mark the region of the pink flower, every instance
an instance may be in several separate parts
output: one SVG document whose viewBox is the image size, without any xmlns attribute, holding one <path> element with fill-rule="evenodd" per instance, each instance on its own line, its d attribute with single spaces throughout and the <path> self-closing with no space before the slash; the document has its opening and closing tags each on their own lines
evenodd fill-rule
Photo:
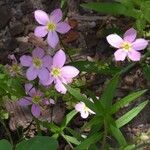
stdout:
<svg viewBox="0 0 150 150">
<path fill-rule="evenodd" d="M 41 109 L 40 106 L 40 101 L 41 103 L 43 99 L 43 95 L 45 95 L 40 91 L 35 89 L 32 84 L 28 83 L 30 84 L 25 84 L 25 86 L 26 94 L 28 95 L 30 95 L 22 98 L 18 101 L 18 102 L 20 106 L 25 106 L 23 107 L 27 106 L 32 105 L 31 107 L 31 111 L 33 115 L 33 116 L 38 117 L 40 116 Z"/>
<path fill-rule="evenodd" d="M 49 76 L 49 71 L 46 69 L 51 66 L 52 60 L 51 56 L 47 55 L 45 55 L 43 50 L 40 48 L 36 48 L 32 53 L 32 57 L 27 55 L 23 55 L 20 59 L 21 65 L 26 67 L 30 67 L 27 70 L 26 75 L 28 80 L 33 80 L 38 77 L 42 80 L 48 80 Z"/>
<path fill-rule="evenodd" d="M 63 84 L 63 83 L 66 84 L 70 83 L 73 80 L 71 79 L 75 77 L 79 74 L 79 70 L 72 66 L 64 66 L 66 60 L 66 56 L 63 50 L 59 50 L 54 56 L 52 62 L 52 66 L 49 67 L 50 75 L 49 73 L 49 78 L 46 82 L 42 80 L 40 82 L 44 85 L 46 86 L 49 85 L 54 82 L 56 90 L 61 93 L 64 94 L 65 94 L 67 90 Z"/>
<path fill-rule="evenodd" d="M 48 44 L 53 48 L 55 48 L 59 41 L 59 39 L 57 33 L 58 32 L 62 34 L 64 34 L 68 32 L 71 28 L 69 24 L 65 22 L 60 21 L 62 20 L 62 11 L 59 9 L 55 9 L 50 15 L 49 17 L 48 14 L 41 10 L 36 10 L 34 14 L 36 20 L 41 26 L 36 27 L 34 33 L 37 37 L 45 37 L 48 33 L 47 40 Z"/>
<path fill-rule="evenodd" d="M 79 111 L 81 115 L 81 117 L 85 119 L 86 118 L 91 114 L 95 114 L 95 112 L 94 112 L 85 105 L 85 103 L 81 102 L 80 102 L 75 105 L 75 109 L 78 113 Z"/>
<path fill-rule="evenodd" d="M 141 38 L 137 39 L 136 40 L 137 33 L 135 29 L 134 28 L 130 28 L 130 29 L 126 31 L 123 37 L 123 39 L 119 36 L 117 34 L 113 34 L 109 35 L 106 37 L 109 44 L 114 47 L 118 49 L 114 54 L 116 62 L 117 61 L 121 61 L 125 60 L 126 57 L 130 58 L 133 61 L 139 61 L 141 57 L 141 55 L 139 51 L 145 49 L 147 47 L 148 43 L 148 41 L 144 39 Z"/>
</svg>

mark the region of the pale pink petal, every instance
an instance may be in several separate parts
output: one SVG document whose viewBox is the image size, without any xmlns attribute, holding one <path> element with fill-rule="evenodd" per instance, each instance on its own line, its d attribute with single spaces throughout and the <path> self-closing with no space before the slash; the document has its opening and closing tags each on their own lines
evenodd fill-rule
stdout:
<svg viewBox="0 0 150 150">
<path fill-rule="evenodd" d="M 37 22 L 42 25 L 47 25 L 47 24 L 50 20 L 49 21 L 49 17 L 46 12 L 45 12 L 41 10 L 37 10 L 34 12 L 34 16 Z"/>
<path fill-rule="evenodd" d="M 71 28 L 71 27 L 68 23 L 64 22 L 61 22 L 57 24 L 57 26 L 56 31 L 63 34 L 67 33 Z"/>
<path fill-rule="evenodd" d="M 117 61 L 124 61 L 127 55 L 127 52 L 122 49 L 118 49 L 114 54 L 116 62 Z"/>
<path fill-rule="evenodd" d="M 44 55 L 44 50 L 38 47 L 34 49 L 32 53 L 32 56 L 35 57 L 42 58 Z"/>
<path fill-rule="evenodd" d="M 137 35 L 137 31 L 133 28 L 131 28 L 125 32 L 124 37 L 124 41 L 133 42 L 135 39 Z"/>
<path fill-rule="evenodd" d="M 29 83 L 26 83 L 25 86 L 25 90 L 27 94 L 28 94 L 31 89 L 33 88 L 33 84 Z"/>
<path fill-rule="evenodd" d="M 25 97 L 23 98 L 18 101 L 18 104 L 21 106 L 27 106 L 32 104 L 31 99 L 32 101 L 31 97 Z"/>
<path fill-rule="evenodd" d="M 67 90 L 60 80 L 57 80 L 56 84 L 55 85 L 56 90 L 61 93 L 64 94 L 68 91 Z"/>
<path fill-rule="evenodd" d="M 55 9 L 50 15 L 50 21 L 55 22 L 53 23 L 58 23 L 62 18 L 62 13 L 61 9 Z"/>
<path fill-rule="evenodd" d="M 55 48 L 57 45 L 59 41 L 59 38 L 56 32 L 54 31 L 50 31 L 48 34 L 47 41 L 49 45 L 53 48 Z"/>
<path fill-rule="evenodd" d="M 139 52 L 135 50 L 132 50 L 128 52 L 128 57 L 133 61 L 139 61 L 141 57 L 141 56 L 140 52 Z"/>
<path fill-rule="evenodd" d="M 121 37 L 116 34 L 110 34 L 112 35 L 108 35 L 106 38 L 109 44 L 112 46 L 116 48 L 120 48 L 121 44 L 122 44 L 123 40 Z"/>
<path fill-rule="evenodd" d="M 24 55 L 20 57 L 20 62 L 22 66 L 24 66 L 28 67 L 32 65 L 32 57 L 30 56 Z"/>
<path fill-rule="evenodd" d="M 32 65 L 31 67 L 27 69 L 26 75 L 28 80 L 34 80 L 37 76 L 38 72 L 37 69 L 35 69 Z"/>
<path fill-rule="evenodd" d="M 76 77 L 79 73 L 79 70 L 72 66 L 65 66 L 61 68 L 61 72 L 63 77 L 66 78 L 72 78 Z"/>
<path fill-rule="evenodd" d="M 60 68 L 64 66 L 62 65 L 64 65 L 66 60 L 66 56 L 63 50 L 60 50 L 54 55 L 53 60 L 53 66 L 55 67 L 59 67 Z"/>
<path fill-rule="evenodd" d="M 144 39 L 136 39 L 138 40 L 134 40 L 136 41 L 132 43 L 133 47 L 133 49 L 137 50 L 141 50 L 145 49 L 148 45 L 148 41 Z"/>
<path fill-rule="evenodd" d="M 45 27 L 47 26 L 39 26 L 35 28 L 34 32 L 35 36 L 40 37 L 45 37 L 48 32 L 47 28 Z"/>
<path fill-rule="evenodd" d="M 33 116 L 37 117 L 36 118 L 40 116 L 40 111 L 41 113 L 40 106 L 33 104 L 31 108 L 31 113 L 32 111 Z"/>
<path fill-rule="evenodd" d="M 47 81 L 49 77 L 49 73 L 50 74 L 48 70 L 47 69 L 43 67 L 43 68 L 39 70 L 38 75 L 39 79 L 43 81 Z"/>
<path fill-rule="evenodd" d="M 85 119 L 89 116 L 89 112 L 87 111 L 82 111 L 81 113 L 81 117 Z"/>
<path fill-rule="evenodd" d="M 52 57 L 49 55 L 45 55 L 47 56 L 44 56 L 42 60 L 43 60 L 43 66 L 49 68 L 51 67 L 52 63 Z"/>
<path fill-rule="evenodd" d="M 88 109 L 89 113 L 93 114 L 97 114 L 95 112 L 90 109 L 89 110 Z"/>
<path fill-rule="evenodd" d="M 75 105 L 75 110 L 78 112 L 84 111 L 83 110 L 85 106 L 86 105 L 82 102 L 78 103 Z"/>
</svg>

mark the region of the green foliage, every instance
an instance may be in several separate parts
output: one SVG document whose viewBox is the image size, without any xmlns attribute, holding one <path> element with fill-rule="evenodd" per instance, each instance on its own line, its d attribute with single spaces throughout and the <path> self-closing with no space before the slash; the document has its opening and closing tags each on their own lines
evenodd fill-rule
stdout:
<svg viewBox="0 0 150 150">
<path fill-rule="evenodd" d="M 53 150 L 57 150 L 58 146 L 58 142 L 54 139 L 50 137 L 44 136 L 37 136 L 28 140 L 25 140 L 21 142 L 18 144 L 17 143 L 16 150 L 42 150 L 40 149 L 44 150 L 48 150 L 52 149 Z"/>
<path fill-rule="evenodd" d="M 70 64 L 74 66 L 77 68 L 81 71 L 87 72 L 88 73 L 92 73 L 105 74 L 114 75 L 120 71 L 121 69 L 121 68 L 113 66 L 107 63 L 94 62 L 86 61 L 77 61 Z"/>
<path fill-rule="evenodd" d="M 144 75 L 148 82 L 150 82 L 150 66 L 148 65 L 147 65 L 143 67 L 143 71 Z"/>
<path fill-rule="evenodd" d="M 109 82 L 107 86 L 100 99 L 101 103 L 104 107 L 105 108 L 110 107 L 112 105 L 112 101 L 115 93 L 116 91 L 117 86 L 119 81 L 119 76 L 117 75 L 113 77 Z"/>
<path fill-rule="evenodd" d="M 150 22 L 150 1 L 148 0 L 118 0 L 118 2 L 109 3 L 105 2 L 94 2 L 83 4 L 80 5 L 85 8 L 94 10 L 98 12 L 110 14 L 117 15 L 122 15 L 132 17 L 136 20 L 135 24 L 137 28 L 140 32 L 140 33 L 144 33 L 143 32 L 148 22 L 149 24 Z"/>
<path fill-rule="evenodd" d="M 7 140 L 3 139 L 1 140 L 0 141 L 0 149 L 3 150 L 13 150 L 13 147 L 12 146 Z"/>
<path fill-rule="evenodd" d="M 141 112 L 141 109 L 142 111 L 144 107 L 148 104 L 148 100 L 146 101 L 145 101 L 140 104 L 136 107 L 135 107 L 131 110 L 122 116 L 118 119 L 116 121 L 117 127 L 119 128 L 123 126 L 129 122 Z"/>
</svg>

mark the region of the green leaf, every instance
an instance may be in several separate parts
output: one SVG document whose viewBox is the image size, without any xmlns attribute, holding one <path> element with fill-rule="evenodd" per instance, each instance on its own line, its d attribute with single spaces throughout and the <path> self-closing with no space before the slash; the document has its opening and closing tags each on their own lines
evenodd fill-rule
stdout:
<svg viewBox="0 0 150 150">
<path fill-rule="evenodd" d="M 92 3 L 82 4 L 80 5 L 84 8 L 85 8 L 97 11 L 98 12 L 110 14 L 117 15 L 133 16 L 133 12 L 135 12 L 131 9 L 128 9 L 123 5 L 119 3 L 113 3 L 115 2 L 111 3 L 106 3 L 102 2 L 104 3 L 96 2 L 90 2 Z"/>
<path fill-rule="evenodd" d="M 61 128 L 63 131 L 71 120 L 77 113 L 75 110 L 73 110 L 69 113 L 68 113 L 63 121 L 62 126 L 61 124 Z"/>
<path fill-rule="evenodd" d="M 62 135 L 66 141 L 68 141 L 73 144 L 78 145 L 81 143 L 74 137 L 62 134 Z"/>
<path fill-rule="evenodd" d="M 119 142 L 120 146 L 125 146 L 127 143 L 123 135 L 119 129 L 113 125 L 110 125 L 110 129 L 112 134 L 117 140 Z"/>
<path fill-rule="evenodd" d="M 106 63 L 95 62 L 83 61 L 75 61 L 77 62 L 69 63 L 79 69 L 80 71 L 84 71 L 88 73 L 93 73 L 104 74 L 108 74 L 113 75 L 119 72 L 120 72 L 121 69 L 117 67 L 112 66 Z"/>
<path fill-rule="evenodd" d="M 57 150 L 58 146 L 58 142 L 54 139 L 50 137 L 44 136 L 37 136 L 28 140 L 25 140 L 21 142 L 18 144 L 17 143 L 16 150 L 42 150 L 40 149 L 44 150 L 48 150 L 52 149 L 53 150 Z"/>
<path fill-rule="evenodd" d="M 129 145 L 121 149 L 122 150 L 133 150 L 135 147 L 134 143 L 133 145 Z"/>
<path fill-rule="evenodd" d="M 150 82 L 150 66 L 149 65 L 145 65 L 147 66 L 144 66 L 143 71 L 144 74 L 146 79 L 147 79 L 148 82 Z"/>
<path fill-rule="evenodd" d="M 118 128 L 122 127 L 123 126 L 129 122 L 140 113 L 143 108 L 148 104 L 148 100 L 147 100 L 143 102 L 139 105 L 128 112 L 122 116 L 118 119 L 116 120 L 116 124 Z"/>
<path fill-rule="evenodd" d="M 119 81 L 119 75 L 115 75 L 109 82 L 107 85 L 105 90 L 102 95 L 100 99 L 102 99 L 100 101 L 102 105 L 106 108 L 107 108 L 112 105 L 112 101 L 115 93 L 116 91 L 117 86 Z"/>
<path fill-rule="evenodd" d="M 65 4 L 66 4 L 68 0 L 61 0 L 61 8 L 63 8 Z"/>
<path fill-rule="evenodd" d="M 98 133 L 96 133 L 92 135 L 86 139 L 79 145 L 74 149 L 77 150 L 87 150 L 88 149 L 90 145 L 95 143 L 102 138 L 102 134 Z"/>
<path fill-rule="evenodd" d="M 78 101 L 83 101 L 87 107 L 94 111 L 94 112 L 98 112 L 97 111 L 96 107 L 93 102 L 90 101 L 87 97 L 82 94 L 77 90 L 72 88 L 68 85 L 65 85 L 65 86 L 70 94 L 74 96 Z"/>
<path fill-rule="evenodd" d="M 7 140 L 3 139 L 1 140 L 0 141 L 0 149 L 3 150 L 13 150 L 13 147 L 12 146 Z"/>
<path fill-rule="evenodd" d="M 140 90 L 142 91 L 135 92 L 131 94 L 130 94 L 127 96 L 118 101 L 113 105 L 112 104 L 111 110 L 111 112 L 110 110 L 111 114 L 113 114 L 117 112 L 118 110 L 131 102 L 145 93 L 147 90 Z"/>
</svg>

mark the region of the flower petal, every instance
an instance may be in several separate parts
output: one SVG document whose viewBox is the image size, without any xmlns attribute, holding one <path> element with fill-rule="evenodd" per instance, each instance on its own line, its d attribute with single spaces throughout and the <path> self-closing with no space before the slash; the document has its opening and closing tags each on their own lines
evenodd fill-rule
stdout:
<svg viewBox="0 0 150 150">
<path fill-rule="evenodd" d="M 133 42 L 135 39 L 137 35 L 137 31 L 133 28 L 131 28 L 125 32 L 124 36 L 124 40 L 129 42 Z"/>
<path fill-rule="evenodd" d="M 68 91 L 67 90 L 60 80 L 57 80 L 55 86 L 56 90 L 61 93 L 64 94 Z"/>
<path fill-rule="evenodd" d="M 40 37 L 45 37 L 48 32 L 47 28 L 45 27 L 47 26 L 39 26 L 35 28 L 34 32 L 35 36 Z"/>
<path fill-rule="evenodd" d="M 141 57 L 141 56 L 140 52 L 139 52 L 135 50 L 131 50 L 130 52 L 129 50 L 128 57 L 133 61 L 139 61 Z"/>
<path fill-rule="evenodd" d="M 123 40 L 121 37 L 116 34 L 110 34 L 112 35 L 108 35 L 106 38 L 109 44 L 112 46 L 116 48 L 120 48 L 121 44 L 122 44 Z"/>
<path fill-rule="evenodd" d="M 127 52 L 121 49 L 118 49 L 114 54 L 116 62 L 117 61 L 124 61 L 127 55 Z"/>
<path fill-rule="evenodd" d="M 64 22 L 61 22 L 57 24 L 57 26 L 56 31 L 63 34 L 67 33 L 71 28 L 71 27 L 68 23 Z"/>
<path fill-rule="evenodd" d="M 55 9 L 50 15 L 50 21 L 55 22 L 53 23 L 58 23 L 62 18 L 62 13 L 61 9 Z"/>
<path fill-rule="evenodd" d="M 75 105 L 75 110 L 78 112 L 80 112 L 84 109 L 85 105 L 83 102 L 80 102 Z"/>
<path fill-rule="evenodd" d="M 63 50 L 60 50 L 54 55 L 53 60 L 53 66 L 55 67 L 59 67 L 60 68 L 64 66 L 62 65 L 64 65 L 66 60 L 66 56 Z"/>
<path fill-rule="evenodd" d="M 21 98 L 18 102 L 19 105 L 22 106 L 27 106 L 32 104 L 31 99 L 32 101 L 31 97 L 23 97 L 25 98 Z"/>
<path fill-rule="evenodd" d="M 49 21 L 49 17 L 47 13 L 41 10 L 37 10 L 34 12 L 34 16 L 37 22 L 42 25 L 47 25 L 47 24 L 50 20 Z"/>
<path fill-rule="evenodd" d="M 38 72 L 37 69 L 36 69 L 32 66 L 29 68 L 28 69 L 26 73 L 27 79 L 30 80 L 34 80 L 37 76 Z"/>
<path fill-rule="evenodd" d="M 37 117 L 36 118 L 40 116 L 40 111 L 41 113 L 40 106 L 33 104 L 31 108 L 31 113 L 32 111 L 33 116 Z"/>
<path fill-rule="evenodd" d="M 57 33 L 54 31 L 52 31 L 48 33 L 47 41 L 49 45 L 53 48 L 55 48 L 59 41 L 59 39 Z"/>
<path fill-rule="evenodd" d="M 35 57 L 42 58 L 44 55 L 45 54 L 43 49 L 42 49 L 38 47 L 34 49 L 32 53 L 32 56 Z"/>
<path fill-rule="evenodd" d="M 136 39 L 138 40 L 134 40 L 136 41 L 132 43 L 133 49 L 138 50 L 142 50 L 146 48 L 148 44 L 148 41 L 144 39 Z"/>
<path fill-rule="evenodd" d="M 53 84 L 51 83 L 55 80 L 54 79 L 50 74 L 49 77 L 47 81 L 43 80 L 40 80 L 40 83 L 45 86 L 47 86 L 51 84 Z"/>
<path fill-rule="evenodd" d="M 43 68 L 39 70 L 38 75 L 39 79 L 43 81 L 47 81 L 49 77 L 49 73 L 50 74 L 48 70 L 47 69 L 43 67 Z"/>
<path fill-rule="evenodd" d="M 24 55 L 20 57 L 20 61 L 22 66 L 28 67 L 32 65 L 32 57 L 30 56 Z"/>
<path fill-rule="evenodd" d="M 42 60 L 43 60 L 43 66 L 49 68 L 51 67 L 52 63 L 52 57 L 49 55 L 45 55 L 47 56 L 44 56 Z"/>
<path fill-rule="evenodd" d="M 61 68 L 61 72 L 63 77 L 66 78 L 72 78 L 76 77 L 79 73 L 79 70 L 76 68 L 72 66 L 65 66 Z"/>
<path fill-rule="evenodd" d="M 89 112 L 87 111 L 82 111 L 81 113 L 81 117 L 85 119 L 89 116 Z"/>
</svg>

